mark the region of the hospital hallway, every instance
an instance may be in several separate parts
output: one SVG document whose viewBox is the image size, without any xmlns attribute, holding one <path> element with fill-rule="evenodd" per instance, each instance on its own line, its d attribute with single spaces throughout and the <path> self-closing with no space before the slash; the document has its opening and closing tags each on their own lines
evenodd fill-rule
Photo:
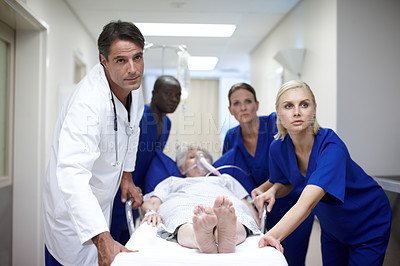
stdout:
<svg viewBox="0 0 400 266">
<path fill-rule="evenodd" d="M 118 19 L 139 23 L 225 24 L 236 26 L 231 37 L 194 37 L 172 36 L 173 40 L 165 41 L 170 37 L 145 35 L 148 43 L 142 85 L 143 103 L 150 103 L 153 86 L 158 76 L 162 74 L 180 76 L 186 89 L 176 112 L 168 116 L 172 122 L 171 131 L 165 152 L 169 151 L 172 159 L 178 142 L 197 142 L 210 150 L 218 158 L 227 131 L 239 123 L 230 112 L 229 91 L 233 84 L 244 82 L 255 88 L 259 102 L 256 115 L 265 116 L 274 111 L 277 92 L 284 82 L 300 79 L 311 86 L 317 99 L 318 109 L 316 118 L 322 127 L 332 129 L 343 141 L 350 152 L 351 157 L 366 173 L 374 178 L 397 177 L 383 186 L 392 208 L 392 228 L 383 266 L 400 266 L 400 121 L 399 110 L 400 86 L 398 77 L 400 72 L 400 0 L 371 1 L 351 0 L 249 0 L 146 0 L 115 0 L 0 0 L 0 266 L 44 265 L 44 235 L 42 197 L 45 178 L 52 151 L 54 131 L 61 107 L 83 77 L 95 66 L 99 65 L 98 35 L 105 24 Z M 323 266 L 320 244 L 320 225 L 315 221 L 306 258 L 306 266 Z M 189 56 L 181 52 L 182 45 L 192 58 L 212 58 L 216 64 L 213 70 L 193 70 L 187 75 Z M 114 139 L 110 145 L 103 145 L 104 150 L 115 151 Z M 276 59 L 289 54 L 287 63 Z M 270 29 L 266 23 L 274 23 Z M 284 3 L 289 4 L 289 8 L 284 8 Z"/>
</svg>

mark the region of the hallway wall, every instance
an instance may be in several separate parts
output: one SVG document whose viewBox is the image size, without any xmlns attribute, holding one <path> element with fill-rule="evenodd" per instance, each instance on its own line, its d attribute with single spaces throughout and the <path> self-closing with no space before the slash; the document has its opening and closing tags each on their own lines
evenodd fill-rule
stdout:
<svg viewBox="0 0 400 266">
<path fill-rule="evenodd" d="M 90 36 L 66 5 L 63 0 L 28 0 L 24 1 L 10 0 L 6 3 L 2 0 L 2 7 L 9 9 L 9 16 L 0 18 L 16 31 L 15 66 L 14 153 L 13 177 L 12 186 L 1 190 L 2 201 L 5 204 L 0 206 L 0 213 L 8 216 L 12 215 L 12 225 L 4 221 L 0 230 L 0 236 L 6 235 L 12 232 L 12 265 L 43 265 L 44 249 L 41 216 L 41 185 L 47 166 L 54 126 L 59 110 L 59 91 L 62 86 L 71 86 L 74 82 L 74 65 L 77 56 L 90 69 L 98 60 L 96 40 Z M 4 260 L 0 253 L 1 265 L 11 265 L 10 253 Z M 9 253 L 9 249 L 4 251 Z"/>
<path fill-rule="evenodd" d="M 259 115 L 268 114 L 275 110 L 275 97 L 280 85 L 276 80 L 279 76 L 275 73 L 281 66 L 277 61 L 273 59 L 276 53 L 282 50 L 294 48 L 304 48 L 306 51 L 302 72 L 300 78 L 310 85 L 314 93 L 317 100 L 317 119 L 321 125 L 335 129 L 337 121 L 336 112 L 337 106 L 336 101 L 337 74 L 336 63 L 337 59 L 336 52 L 336 26 L 337 22 L 336 13 L 336 1 L 328 0 L 304 0 L 299 3 L 251 53 L 251 72 L 250 79 L 253 86 L 256 90 L 260 103 Z M 288 71 L 284 71 L 281 83 L 293 79 L 300 79 L 296 75 Z"/>
</svg>

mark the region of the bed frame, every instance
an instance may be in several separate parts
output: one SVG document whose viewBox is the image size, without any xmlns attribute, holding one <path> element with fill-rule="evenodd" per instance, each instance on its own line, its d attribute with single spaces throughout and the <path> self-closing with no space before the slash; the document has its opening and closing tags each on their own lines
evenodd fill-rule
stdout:
<svg viewBox="0 0 400 266">
<path fill-rule="evenodd" d="M 157 228 L 146 223 L 137 226 L 136 231 L 134 224 L 132 213 L 132 200 L 128 200 L 126 204 L 126 213 L 128 225 L 131 235 L 131 237 L 126 246 L 129 250 L 137 250 L 139 252 L 119 253 L 111 265 L 117 266 L 146 265 L 156 266 L 160 265 L 164 266 L 175 265 L 239 265 L 287 266 L 288 265 L 282 253 L 274 248 L 269 246 L 262 248 L 258 248 L 258 242 L 261 236 L 259 235 L 254 235 L 247 237 L 246 241 L 237 246 L 234 253 L 214 254 L 205 254 L 200 252 L 196 249 L 191 249 L 183 247 L 177 243 L 160 238 L 156 236 Z M 266 207 L 264 207 L 262 220 L 261 231 L 265 233 L 265 227 Z"/>
</svg>

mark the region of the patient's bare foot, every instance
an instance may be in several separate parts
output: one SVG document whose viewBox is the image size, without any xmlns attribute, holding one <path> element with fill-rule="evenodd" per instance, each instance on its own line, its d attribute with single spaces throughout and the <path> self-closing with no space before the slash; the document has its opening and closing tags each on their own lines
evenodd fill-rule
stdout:
<svg viewBox="0 0 400 266">
<path fill-rule="evenodd" d="M 225 196 L 220 195 L 215 199 L 213 210 L 218 219 L 217 225 L 218 253 L 231 253 L 235 251 L 236 244 L 237 240 L 237 233 L 236 229 L 237 223 L 237 217 L 235 213 L 235 209 L 234 208 L 231 201 Z"/>
<path fill-rule="evenodd" d="M 215 238 L 213 232 L 214 228 L 217 224 L 217 217 L 214 213 L 212 208 L 209 206 L 204 206 L 200 204 L 200 205 L 195 206 L 194 211 L 193 222 L 193 226 L 195 237 L 196 243 L 197 241 L 198 249 L 203 253 L 217 253 L 218 251 Z"/>
</svg>

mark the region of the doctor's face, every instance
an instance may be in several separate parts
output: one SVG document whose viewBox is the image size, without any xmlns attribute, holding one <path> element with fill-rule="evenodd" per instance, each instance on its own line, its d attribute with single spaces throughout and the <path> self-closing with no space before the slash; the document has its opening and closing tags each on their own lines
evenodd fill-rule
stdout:
<svg viewBox="0 0 400 266">
<path fill-rule="evenodd" d="M 310 94 L 306 89 L 302 88 L 294 88 L 288 90 L 281 95 L 279 101 L 277 112 L 277 116 L 281 123 L 284 128 L 286 128 L 290 135 L 291 134 L 313 132 L 313 124 L 315 119 L 316 111 L 316 105 L 312 98 Z"/>
<path fill-rule="evenodd" d="M 254 95 L 249 91 L 245 89 L 239 89 L 231 94 L 230 99 L 230 103 L 229 110 L 230 112 L 240 124 L 250 122 L 257 118 L 257 114 L 256 113 L 258 109 L 259 103 L 260 102 L 256 101 Z"/>
<path fill-rule="evenodd" d="M 127 92 L 138 89 L 140 87 L 144 68 L 143 51 L 141 47 L 133 41 L 116 39 L 111 45 L 108 57 L 108 60 L 101 54 L 101 62 L 104 67 L 110 86 L 115 94 L 118 89 Z"/>
</svg>

